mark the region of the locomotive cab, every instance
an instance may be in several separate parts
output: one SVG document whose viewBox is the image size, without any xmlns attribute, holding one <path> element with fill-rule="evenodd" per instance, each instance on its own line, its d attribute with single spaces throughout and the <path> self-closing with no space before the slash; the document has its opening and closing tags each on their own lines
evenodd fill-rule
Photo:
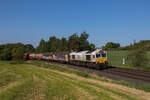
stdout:
<svg viewBox="0 0 150 100">
<path fill-rule="evenodd" d="M 96 63 L 97 64 L 106 64 L 107 62 L 107 53 L 101 49 L 98 49 L 94 51 L 91 53 L 91 56 L 92 60 L 91 61 Z"/>
<path fill-rule="evenodd" d="M 106 64 L 107 62 L 107 53 L 105 52 L 101 52 L 103 53 L 97 53 L 96 56 L 96 64 Z"/>
</svg>

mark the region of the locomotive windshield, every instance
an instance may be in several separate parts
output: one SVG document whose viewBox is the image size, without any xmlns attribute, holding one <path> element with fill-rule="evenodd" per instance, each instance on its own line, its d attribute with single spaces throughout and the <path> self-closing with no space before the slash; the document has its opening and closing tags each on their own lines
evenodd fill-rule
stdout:
<svg viewBox="0 0 150 100">
<path fill-rule="evenodd" d="M 106 53 L 98 54 L 100 53 L 96 54 L 96 58 L 106 57 Z"/>
<path fill-rule="evenodd" d="M 101 56 L 101 54 L 96 54 L 96 58 L 100 58 Z"/>
<path fill-rule="evenodd" d="M 104 53 L 103 52 L 102 57 L 106 57 L 106 53 Z"/>
</svg>

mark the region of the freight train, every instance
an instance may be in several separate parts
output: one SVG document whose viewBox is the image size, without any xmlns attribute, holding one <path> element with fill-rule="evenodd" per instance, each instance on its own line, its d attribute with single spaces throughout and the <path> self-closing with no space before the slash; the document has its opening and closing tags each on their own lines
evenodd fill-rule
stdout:
<svg viewBox="0 0 150 100">
<path fill-rule="evenodd" d="M 91 52 L 87 51 L 74 52 L 68 53 L 70 52 L 55 52 L 47 53 L 37 54 L 33 53 L 29 54 L 29 53 L 24 54 L 24 59 L 29 60 L 42 60 L 52 62 L 66 63 L 74 65 L 87 67 L 89 68 L 93 68 L 97 69 L 106 68 L 108 64 L 107 55 L 106 51 L 105 51 L 101 49 L 97 49 Z"/>
</svg>

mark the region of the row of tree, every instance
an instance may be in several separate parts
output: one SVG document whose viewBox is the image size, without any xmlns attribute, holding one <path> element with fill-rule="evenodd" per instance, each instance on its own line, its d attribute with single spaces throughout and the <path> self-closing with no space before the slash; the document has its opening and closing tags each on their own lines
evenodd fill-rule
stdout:
<svg viewBox="0 0 150 100">
<path fill-rule="evenodd" d="M 15 44 L 10 44 L 0 45 L 0 60 L 13 60 L 11 59 L 15 60 L 22 59 L 25 52 L 34 52 L 35 51 L 34 47 L 30 44 L 25 45 L 21 43 L 13 43 Z"/>
<path fill-rule="evenodd" d="M 138 50 L 149 51 L 150 49 L 150 40 L 141 40 L 138 42 L 134 41 L 133 43 L 128 46 L 122 47 L 119 49 L 124 50 Z"/>
<path fill-rule="evenodd" d="M 38 53 L 52 52 L 61 51 L 77 51 L 90 50 L 90 51 L 94 50 L 95 46 L 94 44 L 90 44 L 88 41 L 88 39 L 89 35 L 85 32 L 82 32 L 80 36 L 78 34 L 74 33 L 73 35 L 69 36 L 69 38 L 68 39 L 64 38 L 58 38 L 54 36 L 50 37 L 48 41 L 46 41 L 43 39 L 42 38 L 38 46 L 36 47 L 38 48 L 34 48 L 31 44 L 27 44 L 25 45 L 21 43 L 8 44 L 0 45 L 0 60 L 15 60 L 22 59 L 25 52 L 26 53 L 33 53 L 31 52 Z"/>
<path fill-rule="evenodd" d="M 119 43 L 108 42 L 105 46 L 102 47 L 106 50 L 138 50 L 149 51 L 150 49 L 150 40 L 141 40 L 138 42 L 134 41 L 134 42 L 127 46 L 122 47 L 121 48 Z"/>
<path fill-rule="evenodd" d="M 67 39 L 63 37 L 64 38 L 58 38 L 54 36 L 49 38 L 49 39 L 50 40 L 46 41 L 43 39 L 42 38 L 36 50 L 37 53 L 51 52 L 56 51 L 77 51 L 90 50 L 90 51 L 94 50 L 95 46 L 94 44 L 90 44 L 88 41 L 88 39 L 89 35 L 85 32 L 84 32 L 79 36 L 78 34 L 74 33 L 73 35 L 69 36 L 69 38 Z"/>
<path fill-rule="evenodd" d="M 103 47 L 104 49 L 109 50 L 116 49 L 120 48 L 120 44 L 118 43 L 109 42 L 104 46 Z"/>
</svg>

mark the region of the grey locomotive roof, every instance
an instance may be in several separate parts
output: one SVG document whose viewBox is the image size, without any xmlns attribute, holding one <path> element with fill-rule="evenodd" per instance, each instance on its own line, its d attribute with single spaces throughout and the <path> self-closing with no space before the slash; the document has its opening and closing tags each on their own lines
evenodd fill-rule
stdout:
<svg viewBox="0 0 150 100">
<path fill-rule="evenodd" d="M 103 51 L 102 49 L 97 49 L 90 54 L 94 55 L 100 52 L 104 52 Z"/>
<path fill-rule="evenodd" d="M 78 52 L 71 52 L 70 55 L 83 55 L 87 53 L 89 51 L 82 51 Z"/>
</svg>

